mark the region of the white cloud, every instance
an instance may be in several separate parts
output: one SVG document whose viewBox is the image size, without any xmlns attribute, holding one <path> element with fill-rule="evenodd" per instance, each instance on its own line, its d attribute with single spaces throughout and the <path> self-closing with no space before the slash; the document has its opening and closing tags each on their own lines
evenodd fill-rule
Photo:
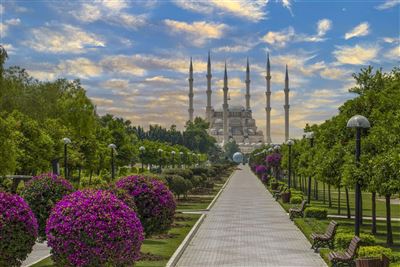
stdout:
<svg viewBox="0 0 400 267">
<path fill-rule="evenodd" d="M 89 98 L 93 101 L 95 105 L 104 106 L 108 106 L 108 107 L 113 105 L 114 103 L 115 102 L 111 99 L 95 97 L 91 97 Z"/>
<path fill-rule="evenodd" d="M 7 35 L 8 31 L 8 25 L 1 22 L 0 23 L 0 38 L 4 38 Z"/>
<path fill-rule="evenodd" d="M 233 45 L 231 46 L 224 46 L 213 49 L 214 52 L 221 52 L 236 53 L 240 53 L 247 52 L 253 48 L 253 46 L 251 45 Z"/>
<path fill-rule="evenodd" d="M 62 73 L 79 78 L 83 78 L 83 79 L 97 76 L 101 74 L 102 70 L 102 68 L 90 60 L 86 58 L 81 57 L 74 59 L 66 60 L 58 64 L 58 68 Z"/>
<path fill-rule="evenodd" d="M 369 24 L 366 22 L 362 22 L 364 23 L 361 23 L 355 27 L 350 31 L 346 33 L 344 38 L 347 40 L 352 38 L 355 37 L 365 36 L 369 34 L 370 33 L 369 28 Z"/>
<path fill-rule="evenodd" d="M 48 80 L 48 81 L 53 80 L 55 79 L 56 75 L 56 73 L 52 71 L 48 71 L 34 70 L 28 70 L 28 73 L 33 77 L 36 79 L 43 81 Z"/>
<path fill-rule="evenodd" d="M 399 43 L 400 41 L 400 39 L 398 38 L 387 37 L 383 38 L 383 41 L 387 43 Z"/>
<path fill-rule="evenodd" d="M 273 32 L 275 31 L 270 31 L 262 37 L 262 40 L 267 43 L 273 46 L 280 47 L 285 47 L 288 42 L 292 40 L 295 34 L 293 27 L 289 27 L 281 31 Z"/>
<path fill-rule="evenodd" d="M 170 84 L 176 82 L 173 79 L 162 76 L 154 76 L 152 77 L 146 77 L 144 81 L 148 83 L 161 84 Z"/>
<path fill-rule="evenodd" d="M 105 81 L 102 85 L 103 87 L 113 89 L 120 89 L 125 90 L 129 88 L 129 82 L 128 80 L 120 79 L 113 79 Z"/>
<path fill-rule="evenodd" d="M 400 46 L 398 45 L 394 47 L 387 51 L 384 56 L 387 58 L 392 60 L 398 62 L 400 61 Z"/>
<path fill-rule="evenodd" d="M 104 58 L 100 61 L 101 66 L 103 66 L 103 68 L 116 73 L 120 73 L 138 76 L 142 76 L 146 73 L 145 69 L 138 66 L 134 63 L 135 61 L 133 57 L 122 55 L 119 55 L 115 56 L 108 56 Z"/>
<path fill-rule="evenodd" d="M 5 21 L 5 23 L 12 26 L 16 26 L 20 25 L 21 21 L 19 18 L 12 18 L 14 19 L 9 19 Z"/>
<path fill-rule="evenodd" d="M 293 13 L 291 8 L 291 4 L 290 0 L 281 0 L 283 7 L 287 8 L 293 17 Z"/>
<path fill-rule="evenodd" d="M 339 68 L 333 67 L 327 67 L 320 71 L 320 76 L 326 79 L 335 80 L 341 80 L 347 77 L 351 77 L 350 72 L 347 70 Z"/>
<path fill-rule="evenodd" d="M 72 53 L 77 54 L 86 52 L 88 50 L 100 47 L 104 47 L 105 43 L 102 38 L 92 33 L 89 33 L 77 27 L 66 24 L 58 26 L 42 27 L 31 30 L 32 38 L 24 42 L 24 44 L 39 52 L 62 53 Z"/>
<path fill-rule="evenodd" d="M 381 10 L 389 9 L 396 6 L 396 5 L 400 4 L 400 0 L 386 0 L 385 2 L 375 7 L 376 9 Z"/>
<path fill-rule="evenodd" d="M 324 36 L 327 32 L 328 31 L 332 28 L 332 21 L 328 19 L 322 19 L 317 22 L 317 35 L 320 36 Z"/>
<path fill-rule="evenodd" d="M 11 44 L 3 44 L 3 48 L 6 50 L 9 55 L 15 54 L 16 50 L 16 48 Z"/>
<path fill-rule="evenodd" d="M 203 1 L 175 0 L 174 3 L 178 6 L 184 9 L 189 10 L 193 12 L 205 14 L 216 13 L 228 14 L 242 18 L 248 20 L 255 22 L 265 19 L 267 14 L 265 8 L 268 2 L 267 0 L 245 0 L 225 1 L 215 0 Z"/>
<path fill-rule="evenodd" d="M 182 22 L 184 21 L 177 21 L 168 19 L 163 22 L 170 28 L 172 32 L 178 33 L 182 33 L 187 34 L 188 39 L 196 46 L 203 46 L 208 40 L 213 39 L 220 39 L 224 35 L 224 31 L 227 29 L 227 25 L 214 23 L 203 21 L 196 21 L 192 23 Z"/>
<path fill-rule="evenodd" d="M 110 24 L 122 26 L 129 29 L 136 29 L 142 26 L 146 23 L 147 16 L 143 14 L 139 15 L 135 15 L 122 11 L 130 6 L 128 1 L 115 0 L 111 1 L 107 0 L 103 0 L 92 3 L 90 2 L 84 2 L 76 9 L 69 11 L 69 13 L 79 20 L 85 23 L 89 23 L 94 22 L 100 20 L 104 21 Z"/>
<path fill-rule="evenodd" d="M 4 13 L 5 10 L 4 5 L 0 4 L 0 15 Z"/>
<path fill-rule="evenodd" d="M 374 60 L 377 56 L 380 49 L 376 46 L 372 46 L 360 45 L 358 44 L 354 46 L 338 46 L 336 50 L 332 51 L 337 60 L 339 64 L 346 64 L 359 65 L 366 64 Z"/>
</svg>

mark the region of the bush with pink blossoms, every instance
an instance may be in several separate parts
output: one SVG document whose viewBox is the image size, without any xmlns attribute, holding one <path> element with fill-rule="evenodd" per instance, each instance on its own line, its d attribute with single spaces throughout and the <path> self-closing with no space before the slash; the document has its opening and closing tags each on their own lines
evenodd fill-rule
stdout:
<svg viewBox="0 0 400 267">
<path fill-rule="evenodd" d="M 130 266 L 139 258 L 140 248 L 144 238 L 143 233 L 143 228 L 135 212 L 113 194 L 111 192 L 103 190 L 85 190 L 77 191 L 64 197 L 54 208 L 47 222 L 46 232 L 48 244 L 51 248 L 52 258 L 58 266 Z"/>
<path fill-rule="evenodd" d="M 140 219 L 144 228 L 147 237 L 148 236 L 164 232 L 170 229 L 175 214 L 176 204 L 172 192 L 160 181 L 154 178 L 141 176 L 130 176 L 123 178 L 116 183 L 117 187 L 125 189 L 134 197 Z"/>
<path fill-rule="evenodd" d="M 45 230 L 46 222 L 54 205 L 66 195 L 74 191 L 73 186 L 66 180 L 60 176 L 51 173 L 47 173 L 34 177 L 26 184 L 25 188 L 22 193 L 22 197 L 26 200 L 36 217 L 38 221 L 39 225 L 39 236 L 41 239 L 45 239 Z"/>
<path fill-rule="evenodd" d="M 257 174 L 260 176 L 265 173 L 267 172 L 267 168 L 263 165 L 257 165 L 255 168 L 256 175 Z"/>
<path fill-rule="evenodd" d="M 2 192 L 0 192 L 0 266 L 20 266 L 22 262 L 32 250 L 32 248 L 36 241 L 38 230 L 38 226 L 36 218 L 26 202 L 19 196 L 3 192 Z"/>
<path fill-rule="evenodd" d="M 272 154 L 267 156 L 266 161 L 268 166 L 273 167 L 275 168 L 280 166 L 282 156 L 280 156 L 282 155 L 278 153 L 274 153 Z"/>
</svg>

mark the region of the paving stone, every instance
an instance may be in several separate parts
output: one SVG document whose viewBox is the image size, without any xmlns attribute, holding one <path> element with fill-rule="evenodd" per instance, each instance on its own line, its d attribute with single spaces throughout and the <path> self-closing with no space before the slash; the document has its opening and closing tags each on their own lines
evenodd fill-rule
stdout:
<svg viewBox="0 0 400 267">
<path fill-rule="evenodd" d="M 320 256 L 310 249 L 310 243 L 289 218 L 287 214 L 279 204 L 273 198 L 256 176 L 252 174 L 248 166 L 241 166 L 242 170 L 237 170 L 216 202 L 178 262 L 177 266 L 186 267 L 203 266 L 236 266 L 240 267 L 251 266 L 305 266 L 310 267 L 327 266 Z"/>
</svg>

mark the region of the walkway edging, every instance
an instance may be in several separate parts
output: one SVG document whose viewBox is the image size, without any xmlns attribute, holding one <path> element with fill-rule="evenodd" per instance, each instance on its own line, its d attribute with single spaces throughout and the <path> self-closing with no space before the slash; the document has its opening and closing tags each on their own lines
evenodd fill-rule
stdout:
<svg viewBox="0 0 400 267">
<path fill-rule="evenodd" d="M 219 197 L 222 192 L 225 188 L 227 184 L 235 172 L 236 171 L 232 171 L 232 172 L 221 188 L 212 201 L 205 210 L 205 211 L 209 211 L 213 206 Z"/>
<path fill-rule="evenodd" d="M 169 260 L 166 265 L 166 267 L 172 267 L 176 266 L 177 263 L 181 257 L 183 253 L 187 247 L 194 236 L 197 232 L 197 231 L 204 220 L 206 216 L 206 214 L 202 214 L 196 223 L 188 234 L 177 249 Z"/>
<path fill-rule="evenodd" d="M 51 254 L 48 255 L 43 257 L 34 262 L 33 262 L 29 264 L 25 266 L 28 267 L 29 267 L 34 265 L 38 263 L 51 256 Z"/>
</svg>

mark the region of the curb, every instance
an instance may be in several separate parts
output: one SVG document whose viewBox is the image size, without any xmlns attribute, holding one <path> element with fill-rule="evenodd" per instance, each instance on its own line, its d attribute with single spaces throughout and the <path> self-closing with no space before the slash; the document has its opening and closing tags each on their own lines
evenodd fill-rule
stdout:
<svg viewBox="0 0 400 267">
<path fill-rule="evenodd" d="M 51 256 L 51 254 L 50 254 L 46 256 L 44 256 L 41 258 L 37 260 L 36 261 L 24 266 L 25 267 L 29 267 L 34 265 L 38 263 Z"/>
<path fill-rule="evenodd" d="M 234 175 L 235 171 L 234 170 L 225 182 L 214 198 L 212 201 L 205 210 L 205 211 L 209 211 L 212 208 L 216 201 L 219 197 L 222 192 L 225 188 L 233 175 Z"/>
<path fill-rule="evenodd" d="M 194 236 L 197 232 L 200 226 L 204 220 L 206 216 L 206 214 L 202 214 L 201 216 L 188 234 L 177 249 L 169 260 L 166 265 L 166 267 L 172 267 L 176 266 L 177 263 L 181 257 L 183 253 L 187 247 Z"/>
</svg>

